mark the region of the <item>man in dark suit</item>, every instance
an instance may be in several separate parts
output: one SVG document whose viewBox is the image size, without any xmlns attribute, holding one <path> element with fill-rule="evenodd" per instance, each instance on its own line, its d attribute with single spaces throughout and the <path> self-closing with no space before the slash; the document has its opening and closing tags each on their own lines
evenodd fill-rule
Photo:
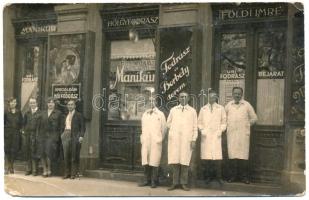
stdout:
<svg viewBox="0 0 309 200">
<path fill-rule="evenodd" d="M 38 169 L 38 162 L 40 159 L 40 154 L 39 149 L 40 145 L 39 134 L 39 129 L 41 121 L 41 112 L 38 108 L 37 101 L 35 98 L 30 98 L 29 100 L 29 104 L 30 110 L 25 113 L 24 118 L 24 129 L 23 133 L 25 134 L 25 149 L 27 164 L 27 169 L 25 175 L 29 175 L 31 174 L 35 176 L 36 176 L 38 172 L 37 167 Z"/>
<path fill-rule="evenodd" d="M 79 160 L 81 144 L 84 136 L 85 130 L 84 120 L 82 114 L 78 112 L 75 110 L 76 106 L 75 100 L 72 100 L 68 101 L 67 106 L 69 112 L 65 118 L 64 131 L 61 136 L 62 143 L 63 147 L 64 159 L 64 164 L 65 170 L 64 175 L 64 179 L 68 178 L 75 179 L 79 165 Z"/>
</svg>

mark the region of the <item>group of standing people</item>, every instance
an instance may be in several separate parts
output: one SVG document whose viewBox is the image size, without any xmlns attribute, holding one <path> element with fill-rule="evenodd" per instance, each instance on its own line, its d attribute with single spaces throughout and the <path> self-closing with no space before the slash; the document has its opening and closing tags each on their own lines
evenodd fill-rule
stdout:
<svg viewBox="0 0 309 200">
<path fill-rule="evenodd" d="M 47 110 L 39 110 L 36 98 L 29 98 L 29 110 L 23 115 L 17 108 L 17 102 L 15 97 L 8 100 L 9 106 L 4 115 L 4 129 L 5 163 L 5 174 L 14 173 L 14 161 L 22 145 L 22 138 L 24 138 L 26 160 L 27 162 L 27 167 L 25 175 L 38 175 L 38 165 L 40 161 L 43 168 L 43 177 L 48 177 L 55 174 L 53 164 L 59 157 L 59 152 L 63 152 L 64 164 L 64 178 L 70 178 L 74 179 L 77 175 L 79 163 L 79 154 L 85 130 L 84 121 L 82 115 L 75 110 L 76 104 L 74 100 L 69 100 L 67 104 L 68 113 L 64 115 L 60 111 L 55 108 L 56 103 L 54 98 L 47 98 Z M 63 151 L 59 151 L 61 147 Z"/>
<path fill-rule="evenodd" d="M 154 99 L 151 99 L 151 108 L 144 113 L 142 119 L 141 149 L 142 163 L 145 169 L 144 180 L 138 186 L 146 186 L 150 185 L 153 188 L 157 187 L 158 181 L 158 168 L 160 164 L 162 148 L 162 142 L 167 131 L 168 133 L 168 163 L 172 170 L 172 185 L 167 190 L 173 190 L 179 187 L 186 191 L 190 190 L 188 183 L 190 165 L 192 153 L 196 146 L 196 140 L 198 136 L 198 130 L 200 130 L 201 136 L 201 142 L 200 157 L 204 166 L 205 172 L 205 181 L 207 185 L 214 177 L 221 185 L 223 183 L 221 166 L 222 162 L 222 133 L 226 130 L 230 174 L 228 182 L 241 181 L 249 185 L 249 170 L 248 166 L 250 137 L 250 127 L 258 120 L 252 105 L 243 99 L 243 89 L 239 87 L 234 87 L 232 91 L 233 99 L 224 107 L 217 103 L 218 97 L 217 93 L 213 90 L 209 91 L 209 103 L 202 107 L 198 115 L 194 108 L 188 105 L 189 97 L 188 93 L 182 91 L 179 95 L 179 105 L 172 108 L 166 121 L 164 114 L 156 107 Z"/>
</svg>

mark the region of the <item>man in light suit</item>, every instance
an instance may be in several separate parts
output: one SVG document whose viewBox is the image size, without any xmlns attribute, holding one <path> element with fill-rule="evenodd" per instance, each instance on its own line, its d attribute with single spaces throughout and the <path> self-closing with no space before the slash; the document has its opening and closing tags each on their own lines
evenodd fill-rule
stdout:
<svg viewBox="0 0 309 200">
<path fill-rule="evenodd" d="M 176 189 L 178 185 L 181 185 L 182 189 L 186 191 L 191 190 L 188 186 L 189 167 L 191 159 L 192 152 L 195 147 L 195 142 L 198 134 L 197 123 L 197 114 L 195 109 L 188 105 L 189 98 L 188 93 L 184 92 L 180 92 L 179 97 L 180 105 L 173 107 L 171 110 L 167 120 L 167 127 L 169 128 L 168 145 L 168 164 L 172 167 L 173 175 L 173 185 L 167 190 L 172 190 Z"/>
<path fill-rule="evenodd" d="M 64 175 L 64 179 L 68 178 L 75 179 L 79 166 L 79 160 L 81 144 L 83 140 L 85 129 L 84 120 L 82 114 L 78 112 L 75 110 L 76 106 L 76 104 L 74 100 L 70 100 L 67 104 L 68 111 L 69 111 L 65 119 L 65 123 L 64 125 L 65 129 L 61 136 L 62 143 L 63 147 L 64 159 L 65 170 Z"/>
<path fill-rule="evenodd" d="M 151 187 L 154 188 L 157 186 L 158 180 L 158 168 L 160 164 L 162 149 L 162 142 L 164 138 L 165 132 L 166 120 L 164 114 L 155 106 L 155 100 L 152 96 L 150 99 L 151 108 L 145 111 L 142 117 L 142 133 L 140 137 L 141 141 L 141 150 L 142 164 L 144 167 L 144 181 L 138 186 L 146 186 L 151 184 Z"/>
</svg>

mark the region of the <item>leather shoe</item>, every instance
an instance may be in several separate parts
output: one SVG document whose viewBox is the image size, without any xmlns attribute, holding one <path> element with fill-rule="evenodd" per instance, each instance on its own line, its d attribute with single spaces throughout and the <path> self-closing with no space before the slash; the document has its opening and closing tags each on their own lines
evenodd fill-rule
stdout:
<svg viewBox="0 0 309 200">
<path fill-rule="evenodd" d="M 221 178 L 217 178 L 216 181 L 218 182 L 220 186 L 222 186 L 224 182 L 223 181 Z"/>
<path fill-rule="evenodd" d="M 227 182 L 231 183 L 236 181 L 235 180 L 234 178 L 230 178 L 230 180 L 229 178 Z"/>
<path fill-rule="evenodd" d="M 176 189 L 176 185 L 173 184 L 172 186 L 168 188 L 168 191 L 171 191 Z"/>
<path fill-rule="evenodd" d="M 24 174 L 27 176 L 31 174 L 31 171 L 28 171 Z"/>
<path fill-rule="evenodd" d="M 67 175 L 63 176 L 63 179 L 67 179 L 70 178 L 70 175 Z"/>
<path fill-rule="evenodd" d="M 182 189 L 186 191 L 190 191 L 190 188 L 183 184 L 182 187 Z"/>
<path fill-rule="evenodd" d="M 206 178 L 205 180 L 205 184 L 209 184 L 211 180 L 210 178 Z"/>
<path fill-rule="evenodd" d="M 138 184 L 140 185 L 137 186 L 141 187 L 148 186 L 150 185 L 150 182 L 149 181 L 145 181 Z"/>
<path fill-rule="evenodd" d="M 243 179 L 242 182 L 246 184 L 250 184 L 250 181 L 247 179 Z"/>
<path fill-rule="evenodd" d="M 158 185 L 154 182 L 151 183 L 151 188 L 156 188 L 157 186 Z"/>
</svg>

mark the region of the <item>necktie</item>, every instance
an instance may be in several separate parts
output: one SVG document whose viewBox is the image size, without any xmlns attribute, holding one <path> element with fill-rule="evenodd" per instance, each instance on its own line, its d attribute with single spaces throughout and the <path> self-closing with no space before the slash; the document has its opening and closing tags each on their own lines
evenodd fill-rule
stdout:
<svg viewBox="0 0 309 200">
<path fill-rule="evenodd" d="M 182 108 L 182 113 L 184 110 L 184 105 Z"/>
</svg>

